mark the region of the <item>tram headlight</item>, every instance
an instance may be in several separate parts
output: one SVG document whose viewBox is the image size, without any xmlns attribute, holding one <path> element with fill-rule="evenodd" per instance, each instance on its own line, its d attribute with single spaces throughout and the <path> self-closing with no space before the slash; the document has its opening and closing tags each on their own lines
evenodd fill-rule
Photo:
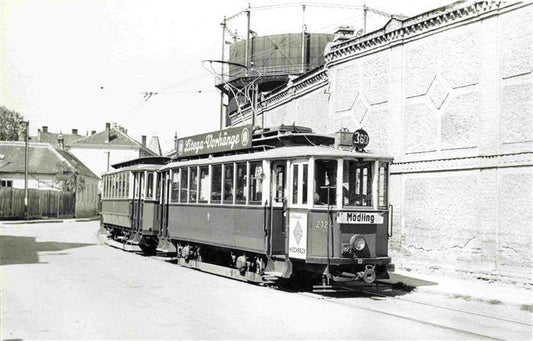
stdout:
<svg viewBox="0 0 533 341">
<path fill-rule="evenodd" d="M 358 235 L 354 235 L 351 239 L 350 243 L 355 251 L 360 251 L 364 249 L 366 245 L 366 241 L 365 240 L 362 236 Z"/>
</svg>

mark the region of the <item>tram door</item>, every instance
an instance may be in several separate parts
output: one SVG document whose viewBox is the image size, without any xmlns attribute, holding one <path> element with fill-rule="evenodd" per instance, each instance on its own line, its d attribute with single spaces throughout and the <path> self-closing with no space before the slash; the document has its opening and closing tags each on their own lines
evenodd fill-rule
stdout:
<svg viewBox="0 0 533 341">
<path fill-rule="evenodd" d="M 281 161 L 273 161 L 271 165 L 271 175 L 270 220 L 268 235 L 269 240 L 267 242 L 269 254 L 274 255 L 285 254 L 285 234 L 286 226 L 285 213 L 287 209 L 286 191 L 287 183 L 287 164 L 285 160 Z"/>
<path fill-rule="evenodd" d="M 144 184 L 144 172 L 135 173 L 135 177 L 136 189 L 134 194 L 133 207 L 133 231 L 139 232 L 142 226 L 143 202 L 144 192 L 143 194 Z"/>
<path fill-rule="evenodd" d="M 161 173 L 161 187 L 160 210 L 161 214 L 160 223 L 161 221 L 160 236 L 163 237 L 168 237 L 168 207 L 170 188 L 171 184 L 171 180 L 168 172 L 164 172 L 166 173 Z"/>
</svg>

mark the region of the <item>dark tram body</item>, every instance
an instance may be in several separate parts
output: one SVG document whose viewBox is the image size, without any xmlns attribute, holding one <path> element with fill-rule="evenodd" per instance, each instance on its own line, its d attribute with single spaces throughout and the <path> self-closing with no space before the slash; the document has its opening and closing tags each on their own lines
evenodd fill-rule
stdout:
<svg viewBox="0 0 533 341">
<path fill-rule="evenodd" d="M 169 244 L 177 257 L 179 264 L 244 280 L 259 282 L 275 279 L 291 278 L 314 283 L 318 281 L 330 285 L 358 280 L 371 283 L 377 278 L 388 278 L 387 270 L 394 270 L 388 252 L 390 217 L 388 198 L 388 182 L 391 157 L 373 154 L 358 150 L 351 144 L 353 133 L 340 132 L 336 138 L 312 133 L 307 127 L 283 126 L 274 130 L 263 129 L 252 132 L 251 126 L 243 126 L 214 133 L 199 135 L 183 139 L 178 142 L 177 157 L 163 165 L 128 165 L 106 175 L 104 179 L 117 173 L 121 170 L 132 173 L 132 179 L 140 178 L 140 194 L 144 186 L 140 168 L 144 167 L 145 177 L 152 171 L 155 180 L 153 201 L 150 197 L 140 195 L 141 206 L 153 213 L 150 223 L 145 222 L 149 213 L 135 214 L 136 196 L 129 195 L 132 210 L 129 228 L 115 222 L 126 220 L 112 214 L 120 207 L 104 195 L 103 226 L 108 230 L 128 231 L 130 236 L 138 236 L 140 245 Z"/>
<path fill-rule="evenodd" d="M 157 245 L 161 227 L 160 184 L 161 175 L 158 171 L 161 166 L 170 160 L 166 157 L 148 157 L 128 161 L 113 165 L 114 170 L 107 173 L 103 176 L 102 219 L 102 224 L 107 230 L 110 235 L 110 239 L 116 242 L 122 243 L 125 249 L 133 251 L 140 249 L 147 252 L 153 251 Z"/>
</svg>

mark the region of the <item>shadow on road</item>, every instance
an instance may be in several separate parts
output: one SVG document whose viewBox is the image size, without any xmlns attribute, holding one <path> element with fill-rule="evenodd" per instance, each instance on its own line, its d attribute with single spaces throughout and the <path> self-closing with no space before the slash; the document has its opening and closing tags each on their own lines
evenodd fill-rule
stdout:
<svg viewBox="0 0 533 341">
<path fill-rule="evenodd" d="M 339 292 L 316 292 L 314 293 L 328 297 L 342 298 L 367 297 L 378 299 L 385 297 L 393 297 L 406 295 L 408 294 L 418 287 L 425 286 L 431 286 L 438 285 L 438 283 L 398 274 L 390 273 L 390 279 L 384 280 L 379 280 L 373 284 L 365 284 L 362 282 L 358 282 L 354 285 L 346 286 L 347 290 L 343 292 L 341 287 Z"/>
<path fill-rule="evenodd" d="M 94 245 L 96 244 L 84 243 L 72 243 L 50 242 L 36 242 L 35 237 L 9 236 L 2 235 L 0 238 L 0 265 L 21 264 L 26 264 L 39 263 L 39 259 L 38 252 L 47 251 L 58 251 Z"/>
</svg>

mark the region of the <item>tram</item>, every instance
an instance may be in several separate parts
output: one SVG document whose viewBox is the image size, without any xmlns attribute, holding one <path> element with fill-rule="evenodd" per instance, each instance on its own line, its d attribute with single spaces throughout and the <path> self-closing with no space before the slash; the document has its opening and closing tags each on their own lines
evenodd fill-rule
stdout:
<svg viewBox="0 0 533 341">
<path fill-rule="evenodd" d="M 372 283 L 377 279 L 388 278 L 388 271 L 395 271 L 387 250 L 392 217 L 388 201 L 389 166 L 393 157 L 364 151 L 369 139 L 364 129 L 354 132 L 340 131 L 334 136 L 315 134 L 311 129 L 294 125 L 254 130 L 248 125 L 183 138 L 177 141 L 176 155 L 172 159 L 161 157 L 142 158 L 114 165 L 114 169 L 103 176 L 102 226 L 108 233 L 108 242 L 124 249 L 152 254 L 158 251 L 173 255 L 180 265 L 250 282 L 267 283 L 283 280 L 297 280 L 316 285 L 314 291 L 326 291 L 358 282 Z"/>
<path fill-rule="evenodd" d="M 108 238 L 106 242 L 111 245 L 120 247 L 127 251 L 142 251 L 147 254 L 155 254 L 161 225 L 161 207 L 159 203 L 161 179 L 161 173 L 157 170 L 170 159 L 166 157 L 145 157 L 112 165 L 113 169 L 102 176 L 103 187 L 101 223 Z"/>
<path fill-rule="evenodd" d="M 292 125 L 253 131 L 250 125 L 184 138 L 178 141 L 177 156 L 159 169 L 167 184 L 160 197 L 165 222 L 162 226 L 162 235 L 175 246 L 179 264 L 247 281 L 260 282 L 265 280 L 295 278 L 311 283 L 320 282 L 323 288 L 358 280 L 371 284 L 377 278 L 388 278 L 388 274 L 394 267 L 388 254 L 388 243 L 391 219 L 388 201 L 388 187 L 390 156 L 365 152 L 363 148 L 368 142 L 368 135 L 362 130 L 352 133 L 343 130 L 334 137 L 316 134 L 309 129 Z"/>
</svg>

